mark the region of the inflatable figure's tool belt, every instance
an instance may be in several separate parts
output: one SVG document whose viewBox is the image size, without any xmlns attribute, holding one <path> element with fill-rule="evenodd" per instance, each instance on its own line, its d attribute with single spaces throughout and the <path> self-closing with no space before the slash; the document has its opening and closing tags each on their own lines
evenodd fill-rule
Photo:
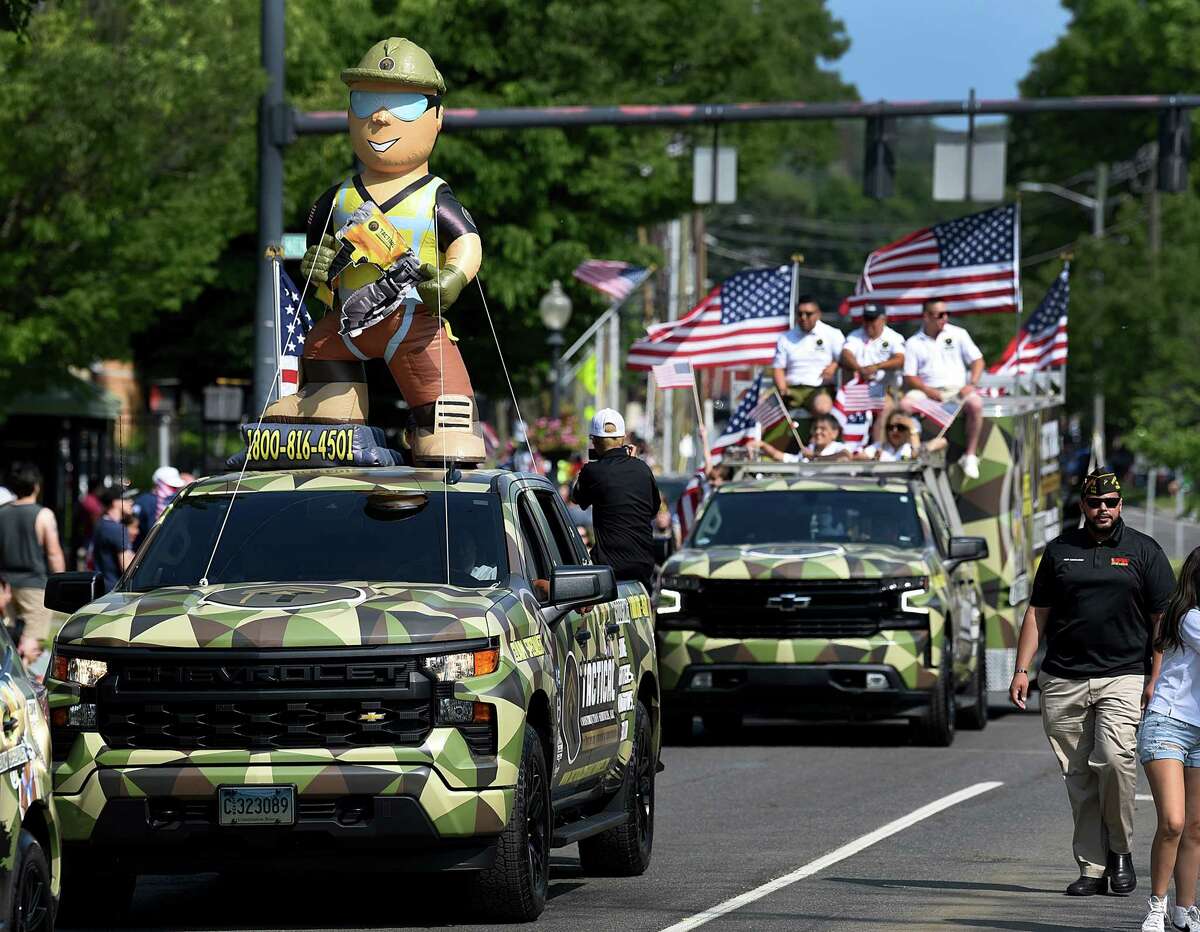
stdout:
<svg viewBox="0 0 1200 932">
<path fill-rule="evenodd" d="M 417 256 L 381 210 L 372 201 L 366 201 L 356 209 L 334 236 L 342 244 L 331 266 L 329 276 L 331 281 L 348 267 L 364 264 L 375 265 L 382 273 L 380 278 L 356 290 L 342 302 L 339 333 L 353 337 L 387 317 L 402 306 L 406 297 L 414 302 L 418 300 L 413 289 L 421 279 Z"/>
<path fill-rule="evenodd" d="M 377 428 L 364 425 L 345 425 L 286 423 L 242 424 L 241 430 L 245 448 L 227 459 L 227 468 L 255 470 L 325 468 L 353 466 L 404 466 L 402 454 L 387 447 L 384 433 Z"/>
</svg>

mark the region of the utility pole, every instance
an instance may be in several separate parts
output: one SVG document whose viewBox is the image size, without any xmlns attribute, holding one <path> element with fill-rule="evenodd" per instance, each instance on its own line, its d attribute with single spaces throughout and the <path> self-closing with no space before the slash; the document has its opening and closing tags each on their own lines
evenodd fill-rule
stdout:
<svg viewBox="0 0 1200 932">
<path fill-rule="evenodd" d="M 268 83 L 260 102 L 258 127 L 259 173 L 258 230 L 258 275 L 254 335 L 255 339 L 254 360 L 253 411 L 261 411 L 273 392 L 278 352 L 273 267 L 269 253 L 281 244 L 283 232 L 283 185 L 284 149 L 289 140 L 291 113 L 285 102 L 284 77 L 284 0 L 261 0 L 261 59 Z"/>
<path fill-rule="evenodd" d="M 1105 420 L 1106 416 L 1106 401 L 1103 380 L 1094 375 L 1093 417 L 1093 457 L 1097 467 L 1105 462 L 1106 440 Z M 1093 213 L 1092 236 L 1098 240 L 1104 236 L 1105 220 L 1105 207 L 1109 165 L 1105 162 L 1096 164 L 1096 185 L 1093 203 Z M 1097 352 L 1093 359 L 1100 358 Z M 1094 372 L 1099 372 L 1098 368 L 1094 366 Z"/>
</svg>

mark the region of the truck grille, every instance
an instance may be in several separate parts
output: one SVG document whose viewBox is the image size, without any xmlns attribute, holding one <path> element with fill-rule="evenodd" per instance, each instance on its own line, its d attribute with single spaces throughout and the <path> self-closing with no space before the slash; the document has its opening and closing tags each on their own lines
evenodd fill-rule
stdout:
<svg viewBox="0 0 1200 932">
<path fill-rule="evenodd" d="M 697 627 L 708 636 L 730 638 L 860 638 L 874 635 L 899 613 L 899 592 L 887 589 L 892 581 L 885 579 L 849 580 L 706 580 L 699 591 L 686 593 L 684 612 L 697 620 Z"/>
<path fill-rule="evenodd" d="M 263 664 L 261 654 L 243 661 L 168 660 L 121 664 L 99 684 L 97 710 L 99 731 L 109 747 L 121 749 L 149 748 L 173 750 L 331 748 L 420 745 L 433 727 L 433 684 L 418 668 L 418 658 L 408 657 L 314 664 L 280 655 Z"/>
</svg>

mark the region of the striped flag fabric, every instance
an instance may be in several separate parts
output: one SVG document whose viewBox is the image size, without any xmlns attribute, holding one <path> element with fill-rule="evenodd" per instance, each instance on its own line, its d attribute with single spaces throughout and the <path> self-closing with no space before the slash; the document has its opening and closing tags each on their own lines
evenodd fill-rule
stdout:
<svg viewBox="0 0 1200 932">
<path fill-rule="evenodd" d="M 675 361 L 655 365 L 652 370 L 657 388 L 663 390 L 694 387 L 694 375 L 691 362 L 686 360 L 681 362 Z"/>
<path fill-rule="evenodd" d="M 787 417 L 787 413 L 778 395 L 773 391 L 769 390 L 750 413 L 750 417 L 759 424 L 764 433 Z"/>
<path fill-rule="evenodd" d="M 625 262 L 613 260 L 588 259 L 581 263 L 573 272 L 574 277 L 617 302 L 623 302 L 650 275 L 652 270 Z"/>
<path fill-rule="evenodd" d="M 680 528 L 681 539 L 686 539 L 692 528 L 698 513 L 711 488 L 703 468 L 695 473 L 681 493 L 675 507 L 675 516 Z"/>
<path fill-rule="evenodd" d="M 922 394 L 920 397 L 911 402 L 913 409 L 920 415 L 933 421 L 943 428 L 949 426 L 953 421 L 961 406 L 961 402 L 956 399 L 951 399 L 940 402 L 934 400 Z"/>
<path fill-rule="evenodd" d="M 752 440 L 762 439 L 763 424 L 755 418 L 755 412 L 759 410 L 765 376 L 761 374 L 742 395 L 722 434 L 711 444 L 710 455 L 712 462 L 719 462 L 722 457 L 723 451 L 733 446 L 743 445 Z M 778 417 L 773 423 L 777 423 L 783 417 Z"/>
<path fill-rule="evenodd" d="M 998 361 L 989 368 L 992 373 L 1022 375 L 1051 368 L 1064 366 L 1067 362 L 1068 350 L 1069 262 L 1050 287 L 1042 301 L 1022 326 L 1018 335 L 1011 341 Z"/>
<path fill-rule="evenodd" d="M 841 392 L 843 407 L 846 412 L 881 411 L 885 408 L 885 402 L 881 386 L 876 386 L 872 383 L 864 382 L 856 378 L 852 381 L 843 385 Z"/>
<path fill-rule="evenodd" d="M 714 288 L 682 319 L 649 326 L 646 337 L 633 343 L 627 358 L 627 368 L 644 371 L 669 360 L 690 360 L 694 368 L 733 366 L 770 365 L 779 336 L 789 329 L 789 308 L 791 297 L 791 269 L 784 267 L 752 269 L 737 273 Z"/>
<path fill-rule="evenodd" d="M 978 313 L 1015 313 L 1019 308 L 1019 211 L 1017 205 L 1006 205 L 918 230 L 869 254 L 853 294 L 842 302 L 841 313 L 859 317 L 863 304 L 882 303 L 888 307 L 889 321 L 919 319 L 925 299 L 942 298 L 950 315 Z"/>
<path fill-rule="evenodd" d="M 275 279 L 276 320 L 279 339 L 279 397 L 295 394 L 299 386 L 299 361 L 303 353 L 305 340 L 314 322 L 301 301 L 300 291 L 283 269 L 283 262 L 275 261 Z"/>
<path fill-rule="evenodd" d="M 847 408 L 845 392 L 845 386 L 839 388 L 834 400 L 831 413 L 838 422 L 841 428 L 841 441 L 852 451 L 860 449 L 869 442 L 869 434 L 872 421 L 872 415 L 870 411 L 864 410 L 853 411 Z"/>
</svg>

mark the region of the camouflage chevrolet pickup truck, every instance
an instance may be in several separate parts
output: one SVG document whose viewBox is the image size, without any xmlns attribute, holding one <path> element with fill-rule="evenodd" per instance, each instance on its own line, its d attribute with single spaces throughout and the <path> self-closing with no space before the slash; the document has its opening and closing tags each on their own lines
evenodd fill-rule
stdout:
<svg viewBox="0 0 1200 932">
<path fill-rule="evenodd" d="M 986 540 L 964 536 L 943 463 L 936 459 L 919 462 L 741 466 L 740 480 L 724 485 L 707 501 L 684 548 L 663 566 L 656 619 L 667 731 L 683 736 L 690 733 L 694 713 L 699 713 L 707 728 L 719 731 L 736 725 L 744 714 L 828 720 L 909 717 L 923 742 L 950 745 L 957 721 L 978 729 L 987 724 L 986 660 L 979 582 L 972 563 L 988 555 Z"/>
<path fill-rule="evenodd" d="M 551 847 L 579 842 L 583 869 L 629 875 L 644 872 L 651 856 L 659 740 L 659 690 L 648 594 L 639 583 L 615 583 L 610 568 L 592 566 L 554 488 L 541 477 L 486 471 L 341 468 L 264 471 L 210 478 L 189 486 L 173 503 L 114 592 L 93 599 L 91 575 L 68 574 L 53 583 L 57 609 L 74 611 L 55 642 L 51 685 L 54 799 L 62 821 L 67 897 L 89 902 L 107 919 L 128 902 L 137 873 L 214 870 L 244 858 L 282 867 L 471 870 L 489 917 L 531 919 L 545 906 Z"/>
</svg>

